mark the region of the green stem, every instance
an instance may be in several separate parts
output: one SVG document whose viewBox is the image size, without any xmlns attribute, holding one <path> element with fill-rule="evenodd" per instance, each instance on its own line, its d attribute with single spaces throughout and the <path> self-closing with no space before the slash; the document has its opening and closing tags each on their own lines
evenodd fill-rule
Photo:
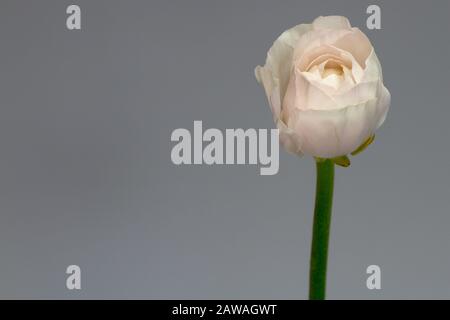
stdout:
<svg viewBox="0 0 450 320">
<path fill-rule="evenodd" d="M 310 264 L 310 273 L 309 296 L 310 300 L 325 300 L 328 248 L 330 229 L 334 179 L 334 164 L 331 160 L 327 159 L 316 162 L 317 170 L 316 192 L 312 240 Z"/>
</svg>

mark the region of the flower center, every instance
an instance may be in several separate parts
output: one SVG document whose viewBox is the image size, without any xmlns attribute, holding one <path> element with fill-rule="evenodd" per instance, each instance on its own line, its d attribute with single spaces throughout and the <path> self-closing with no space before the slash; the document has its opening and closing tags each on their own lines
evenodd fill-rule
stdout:
<svg viewBox="0 0 450 320">
<path fill-rule="evenodd" d="M 322 78 L 325 78 L 331 75 L 341 76 L 345 73 L 344 72 L 342 65 L 337 63 L 337 62 L 330 60 L 324 66 L 324 68 L 322 74 L 321 73 Z"/>
</svg>

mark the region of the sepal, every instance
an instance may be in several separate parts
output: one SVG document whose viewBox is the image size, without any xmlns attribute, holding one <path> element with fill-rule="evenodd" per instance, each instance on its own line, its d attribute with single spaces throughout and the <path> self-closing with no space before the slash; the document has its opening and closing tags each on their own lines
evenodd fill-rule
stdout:
<svg viewBox="0 0 450 320">
<path fill-rule="evenodd" d="M 375 135 L 372 135 L 355 150 L 352 152 L 351 153 L 352 156 L 354 156 L 360 153 L 366 149 L 374 140 L 375 139 Z"/>
<path fill-rule="evenodd" d="M 334 164 L 344 167 L 346 167 L 350 166 L 351 163 L 348 157 L 344 155 L 345 156 L 336 157 L 331 159 Z"/>
</svg>

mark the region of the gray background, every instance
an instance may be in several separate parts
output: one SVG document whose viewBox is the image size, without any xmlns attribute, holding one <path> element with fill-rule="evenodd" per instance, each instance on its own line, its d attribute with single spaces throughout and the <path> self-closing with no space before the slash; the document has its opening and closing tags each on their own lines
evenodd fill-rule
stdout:
<svg viewBox="0 0 450 320">
<path fill-rule="evenodd" d="M 67 1 L 0 1 L 0 298 L 205 298 L 306 299 L 315 176 L 314 162 L 309 158 L 299 159 L 280 150 L 280 170 L 277 176 L 260 176 L 258 166 L 174 166 L 170 159 L 170 133 L 177 128 L 193 129 L 193 120 L 202 120 L 205 128 L 274 128 L 264 93 L 254 79 L 253 68 L 264 61 L 268 47 L 283 30 L 321 15 L 343 14 L 370 36 L 382 63 L 386 85 L 392 94 L 392 108 L 372 147 L 354 159 L 350 169 L 337 168 L 329 268 L 329 299 L 350 299 L 450 298 L 449 129 L 450 105 L 448 99 L 450 84 L 449 1 L 180 1 L 73 1 L 82 8 L 82 31 L 68 31 L 65 26 Z M 378 3 L 382 9 L 382 31 L 369 31 L 365 26 L 367 4 Z M 70 291 L 65 288 L 66 266 L 77 263 L 82 269 L 82 291 Z M 382 291 L 370 291 L 365 287 L 367 265 L 376 264 L 382 268 Z"/>
</svg>

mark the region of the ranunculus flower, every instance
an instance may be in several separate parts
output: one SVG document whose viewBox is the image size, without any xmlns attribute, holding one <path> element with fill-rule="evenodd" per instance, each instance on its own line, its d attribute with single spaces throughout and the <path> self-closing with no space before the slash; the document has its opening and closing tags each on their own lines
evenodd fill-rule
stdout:
<svg viewBox="0 0 450 320">
<path fill-rule="evenodd" d="M 257 81 L 263 85 L 277 126 L 280 131 L 280 142 L 290 153 L 307 154 L 319 158 L 336 158 L 353 152 L 373 136 L 374 132 L 384 121 L 390 105 L 390 94 L 383 84 L 381 65 L 368 38 L 357 28 L 352 28 L 347 18 L 339 16 L 318 17 L 312 24 L 302 24 L 285 31 L 274 43 L 268 53 L 265 67 L 258 66 L 255 71 Z"/>
</svg>

